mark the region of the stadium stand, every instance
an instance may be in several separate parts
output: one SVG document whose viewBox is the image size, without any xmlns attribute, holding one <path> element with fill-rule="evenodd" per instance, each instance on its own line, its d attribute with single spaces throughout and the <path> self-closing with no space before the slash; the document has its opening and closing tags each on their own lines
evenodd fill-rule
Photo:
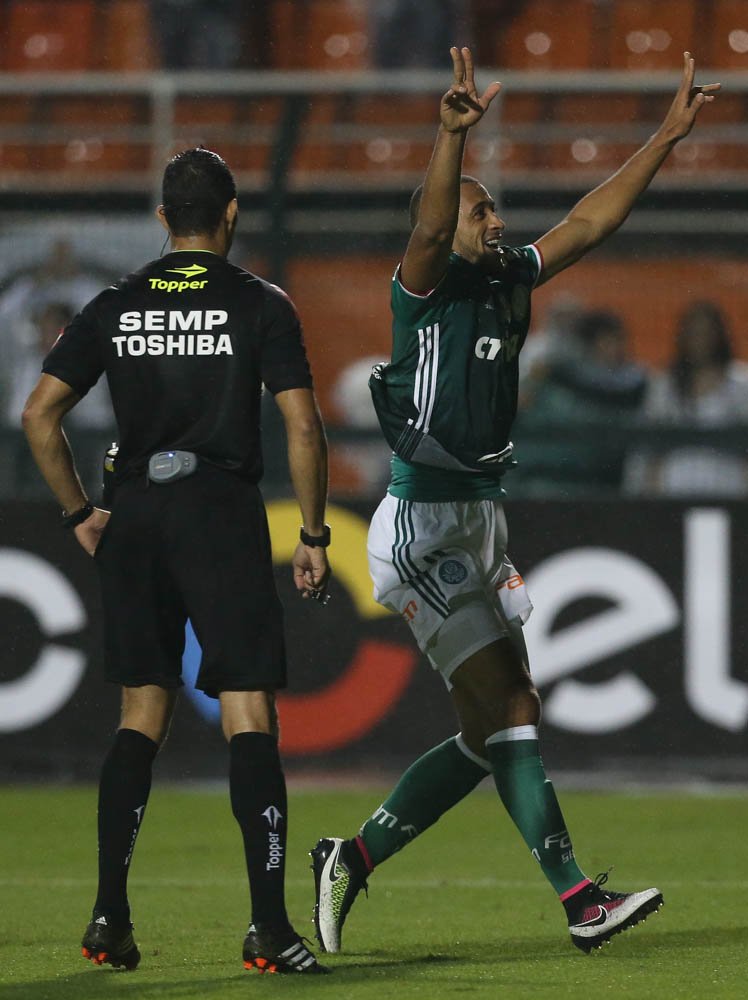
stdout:
<svg viewBox="0 0 748 1000">
<path fill-rule="evenodd" d="M 151 35 L 147 3 L 143 0 L 111 0 L 99 8 L 99 18 L 101 45 L 101 59 L 99 68 L 106 71 L 145 71 L 157 68 L 157 59 Z"/>
<path fill-rule="evenodd" d="M 39 168 L 51 171 L 62 169 L 71 171 L 140 172 L 147 170 L 150 162 L 150 143 L 133 141 L 131 129 L 148 122 L 148 110 L 144 99 L 126 96 L 109 96 L 105 103 L 95 97 L 67 96 L 46 101 L 43 115 L 45 123 L 57 128 L 50 141 L 40 148 L 37 161 Z"/>
<path fill-rule="evenodd" d="M 708 21 L 711 26 L 711 42 L 709 64 L 731 70 L 744 70 L 748 68 L 748 5 L 742 0 L 712 0 L 710 14 Z"/>
<path fill-rule="evenodd" d="M 99 50 L 95 40 L 96 5 L 90 0 L 66 0 L 52 4 L 41 0 L 13 0 L 9 6 L 1 57 L 3 69 L 11 71 L 61 71 L 91 68 L 94 53 Z"/>
<path fill-rule="evenodd" d="M 349 70 L 366 68 L 369 64 L 366 6 L 365 0 L 275 0 L 273 7 L 272 65 L 278 69 L 300 69 Z"/>
<path fill-rule="evenodd" d="M 691 0 L 619 0 L 610 6 L 611 20 L 609 31 L 609 53 L 608 65 L 612 68 L 622 68 L 633 70 L 671 69 L 680 63 L 683 51 L 697 52 L 701 19 L 697 17 L 697 4 Z M 707 5 L 699 4 L 700 9 Z"/>
<path fill-rule="evenodd" d="M 492 62 L 502 68 L 521 70 L 551 70 L 588 68 L 598 62 L 599 42 L 599 24 L 602 12 L 599 0 L 567 0 L 563 4 L 550 0 L 527 0 L 500 26 L 491 51 L 479 41 L 482 62 Z"/>
</svg>

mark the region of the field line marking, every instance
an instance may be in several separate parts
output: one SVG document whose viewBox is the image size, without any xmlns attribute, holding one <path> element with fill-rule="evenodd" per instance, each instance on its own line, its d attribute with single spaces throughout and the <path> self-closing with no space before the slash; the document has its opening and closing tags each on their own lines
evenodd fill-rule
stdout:
<svg viewBox="0 0 748 1000">
<path fill-rule="evenodd" d="M 373 884 L 382 889 L 441 890 L 448 886 L 456 888 L 498 890 L 548 891 L 547 883 L 541 878 L 530 880 L 507 880 L 489 877 L 476 879 L 454 878 L 415 879 L 411 878 L 377 878 Z M 236 878 L 226 876 L 222 877 L 180 878 L 134 876 L 129 879 L 130 886 L 150 888 L 166 887 L 205 888 L 236 885 Z M 71 888 L 96 885 L 95 875 L 87 878 L 57 877 L 0 876 L 0 886 L 10 888 L 14 887 Z M 726 889 L 742 891 L 748 890 L 748 880 L 665 880 L 662 884 L 665 889 Z M 286 878 L 286 886 L 297 888 L 312 885 L 310 879 Z M 626 880 L 628 885 L 643 885 L 649 881 L 645 878 Z"/>
</svg>

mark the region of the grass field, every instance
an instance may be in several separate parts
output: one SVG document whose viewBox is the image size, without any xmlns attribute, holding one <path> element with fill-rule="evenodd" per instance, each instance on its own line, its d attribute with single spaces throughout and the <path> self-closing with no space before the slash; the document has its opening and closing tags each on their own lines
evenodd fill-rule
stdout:
<svg viewBox="0 0 748 1000">
<path fill-rule="evenodd" d="M 257 975 L 243 971 L 239 955 L 249 913 L 240 841 L 225 794 L 156 788 L 152 795 L 133 864 L 130 885 L 137 939 L 144 957 L 134 973 L 93 967 L 79 956 L 79 944 L 95 891 L 95 789 L 2 789 L 2 853 L 0 857 L 0 997 L 4 1000 L 152 1000 L 214 1000 L 244 997 L 330 997 L 340 1000 L 475 998 L 627 997 L 666 1000 L 705 1000 L 748 997 L 748 846 L 748 796 L 691 797 L 679 795 L 565 794 L 562 798 L 580 862 L 591 876 L 615 863 L 610 885 L 619 889 L 659 885 L 667 903 L 659 914 L 589 958 L 570 945 L 561 908 L 490 790 L 477 792 L 407 850 L 384 865 L 370 880 L 370 898 L 357 900 L 344 933 L 345 953 L 327 958 L 335 975 L 313 979 Z M 306 853 L 320 834 L 350 835 L 380 800 L 380 792 L 292 791 L 287 879 L 289 910 L 298 931 L 311 935 L 312 880 Z"/>
</svg>

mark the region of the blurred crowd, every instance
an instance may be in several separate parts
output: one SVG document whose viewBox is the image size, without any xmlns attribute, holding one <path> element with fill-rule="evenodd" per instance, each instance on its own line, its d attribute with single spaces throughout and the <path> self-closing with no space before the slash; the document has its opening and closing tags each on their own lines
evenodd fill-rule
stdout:
<svg viewBox="0 0 748 1000">
<path fill-rule="evenodd" d="M 507 484 L 514 495 L 533 495 L 598 493 L 680 497 L 697 496 L 748 497 L 748 363 L 737 358 L 726 315 L 714 301 L 690 301 L 675 318 L 673 329 L 656 333 L 669 347 L 669 361 L 658 371 L 643 365 L 634 356 L 624 320 L 613 311 L 590 308 L 563 292 L 548 304 L 541 323 L 532 330 L 520 356 L 519 413 L 513 436 L 519 464 Z M 4 497 L 37 495 L 40 484 L 19 432 L 23 404 L 38 378 L 43 359 L 61 331 L 80 308 L 116 275 L 78 259 L 69 240 L 56 240 L 40 264 L 8 274 L 0 286 L 0 464 Z M 381 436 L 367 386 L 370 369 L 384 358 L 367 355 L 341 370 L 329 394 L 330 412 L 325 413 L 333 445 L 333 490 L 376 497 L 389 481 L 389 451 Z M 102 379 L 66 419 L 66 430 L 74 438 L 82 475 L 91 483 L 100 477 L 102 454 L 116 432 L 106 381 Z M 282 430 L 271 400 L 263 408 L 267 437 L 266 487 L 281 492 L 287 484 L 287 471 L 274 457 L 283 452 L 271 442 Z"/>
<path fill-rule="evenodd" d="M 549 481 L 572 490 L 581 485 L 638 494 L 676 496 L 716 495 L 738 497 L 748 495 L 748 459 L 745 452 L 748 429 L 748 364 L 736 358 L 725 315 L 713 301 L 693 301 L 683 308 L 669 337 L 671 357 L 663 370 L 650 370 L 632 358 L 628 333 L 621 317 L 607 310 L 587 310 L 570 297 L 560 297 L 547 312 L 544 328 L 531 334 L 521 357 L 520 404 L 517 438 L 528 437 L 523 452 L 527 478 L 540 488 Z"/>
<path fill-rule="evenodd" d="M 694 301 L 684 307 L 672 330 L 664 333 L 671 345 L 669 361 L 662 370 L 652 370 L 634 359 L 623 319 L 612 311 L 586 308 L 573 297 L 561 294 L 547 309 L 543 324 L 531 332 L 520 356 L 519 412 L 513 435 L 518 465 L 506 482 L 511 495 L 616 494 L 681 497 L 695 496 L 748 497 L 748 363 L 736 358 L 726 318 L 714 301 Z M 366 386 L 369 370 L 380 359 L 370 358 L 357 362 L 342 372 L 332 396 L 344 425 L 375 435 L 377 423 Z M 370 438 L 363 445 L 345 441 L 334 452 L 363 492 L 373 494 L 387 485 L 387 447 Z"/>
</svg>

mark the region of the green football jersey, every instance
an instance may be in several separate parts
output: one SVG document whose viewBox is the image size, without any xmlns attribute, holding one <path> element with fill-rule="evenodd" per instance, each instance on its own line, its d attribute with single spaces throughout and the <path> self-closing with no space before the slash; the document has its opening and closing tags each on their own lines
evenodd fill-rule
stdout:
<svg viewBox="0 0 748 1000">
<path fill-rule="evenodd" d="M 446 273 L 433 292 L 423 296 L 410 293 L 401 285 L 398 268 L 392 280 L 393 346 L 391 363 L 376 367 L 369 384 L 382 429 L 396 456 L 393 463 L 394 485 L 403 484 L 404 495 L 414 500 L 420 482 L 425 489 L 429 480 L 442 496 L 446 488 L 453 500 L 497 493 L 497 482 L 510 463 L 512 446 L 508 437 L 516 414 L 518 387 L 518 355 L 529 330 L 531 291 L 542 269 L 539 251 L 533 246 L 501 249 L 502 266 L 491 275 L 452 252 Z"/>
</svg>

